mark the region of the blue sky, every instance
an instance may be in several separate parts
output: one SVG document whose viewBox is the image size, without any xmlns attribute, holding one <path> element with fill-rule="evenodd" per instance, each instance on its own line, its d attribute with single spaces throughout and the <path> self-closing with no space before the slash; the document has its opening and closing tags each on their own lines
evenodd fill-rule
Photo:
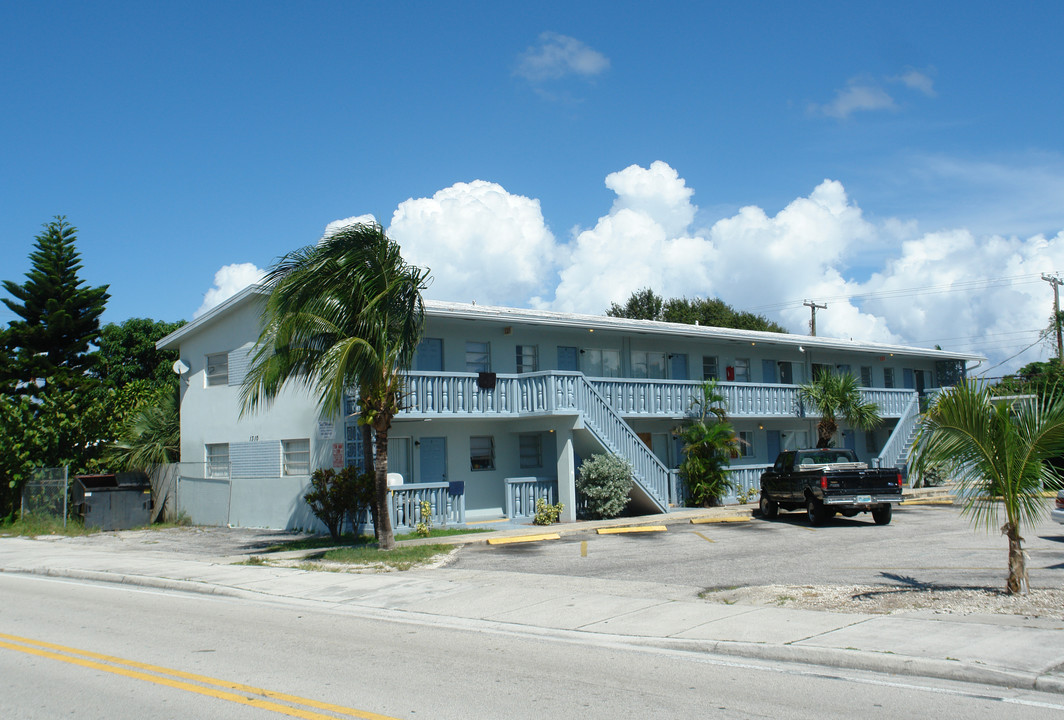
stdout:
<svg viewBox="0 0 1064 720">
<path fill-rule="evenodd" d="M 1005 368 L 1046 356 L 1036 334 L 1048 317 L 1052 292 L 1037 274 L 1064 270 L 1063 3 L 862 3 L 541 3 L 530 9 L 507 3 L 63 3 L 6 3 L 0 10 L 0 132 L 5 140 L 0 158 L 0 279 L 22 280 L 35 234 L 56 213 L 77 225 L 86 281 L 112 287 L 106 320 L 192 318 L 213 286 L 215 301 L 286 251 L 317 241 L 330 221 L 370 214 L 381 220 L 412 260 L 434 268 L 433 298 L 596 312 L 646 284 L 668 295 L 716 295 L 804 332 L 805 297 L 829 302 L 817 321 L 821 333 L 985 352 Z"/>
</svg>

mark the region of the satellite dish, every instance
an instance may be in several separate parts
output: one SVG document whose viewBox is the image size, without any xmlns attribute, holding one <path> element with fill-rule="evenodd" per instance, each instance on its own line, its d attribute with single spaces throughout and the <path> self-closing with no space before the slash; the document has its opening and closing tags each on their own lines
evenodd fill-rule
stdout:
<svg viewBox="0 0 1064 720">
<path fill-rule="evenodd" d="M 179 359 L 174 362 L 172 367 L 174 372 L 180 376 L 184 375 L 189 371 L 190 367 L 183 360 Z"/>
</svg>

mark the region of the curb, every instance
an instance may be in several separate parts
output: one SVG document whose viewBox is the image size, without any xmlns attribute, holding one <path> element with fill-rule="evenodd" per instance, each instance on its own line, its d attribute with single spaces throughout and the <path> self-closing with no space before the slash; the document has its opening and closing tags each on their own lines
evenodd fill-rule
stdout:
<svg viewBox="0 0 1064 720">
<path fill-rule="evenodd" d="M 857 650 L 766 644 L 735 641 L 698 641 L 664 637 L 658 638 L 599 633 L 579 629 L 566 631 L 530 625 L 489 621 L 496 625 L 505 625 L 531 633 L 537 631 L 609 638 L 620 644 L 776 662 L 798 663 L 824 667 L 947 680 L 1037 691 L 1064 695 L 1064 676 L 988 667 L 961 661 L 943 660 Z M 290 599 L 285 596 L 226 587 L 199 581 L 180 580 L 97 571 L 45 568 L 37 569 L 0 569 L 1 573 L 67 578 L 244 599 Z M 389 614 L 406 613 L 401 610 L 385 610 Z"/>
</svg>

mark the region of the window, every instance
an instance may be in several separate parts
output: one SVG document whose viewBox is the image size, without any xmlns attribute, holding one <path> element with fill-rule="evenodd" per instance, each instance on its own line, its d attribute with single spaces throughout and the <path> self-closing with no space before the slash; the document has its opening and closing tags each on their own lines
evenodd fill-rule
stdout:
<svg viewBox="0 0 1064 720">
<path fill-rule="evenodd" d="M 423 338 L 420 342 L 417 348 L 413 365 L 414 369 L 418 371 L 443 371 L 443 361 L 442 338 Z"/>
<path fill-rule="evenodd" d="M 738 454 L 739 457 L 752 457 L 755 455 L 754 448 L 754 444 L 753 432 L 741 431 L 738 434 L 739 441 Z"/>
<path fill-rule="evenodd" d="M 286 476 L 305 475 L 310 475 L 310 440 L 306 439 L 282 440 L 282 474 Z"/>
<path fill-rule="evenodd" d="M 228 384 L 228 353 L 206 355 L 206 386 L 219 386 Z"/>
<path fill-rule="evenodd" d="M 865 387 L 872 387 L 872 368 L 867 366 L 862 366 L 860 370 L 861 374 L 861 385 Z"/>
<path fill-rule="evenodd" d="M 581 361 L 586 375 L 593 377 L 620 377 L 621 353 L 616 350 L 591 348 L 581 349 Z"/>
<path fill-rule="evenodd" d="M 702 362 L 703 370 L 703 380 L 719 380 L 718 367 L 718 358 L 715 356 L 703 356 Z"/>
<path fill-rule="evenodd" d="M 228 478 L 230 474 L 230 470 L 229 447 L 228 443 L 206 444 L 206 477 L 211 478 Z"/>
<path fill-rule="evenodd" d="M 734 366 L 734 380 L 737 382 L 750 382 L 750 359 L 746 358 L 736 358 Z"/>
<path fill-rule="evenodd" d="M 474 436 L 470 438 L 470 450 L 471 470 L 494 470 L 494 445 L 492 436 Z"/>
<path fill-rule="evenodd" d="M 490 353 L 490 343 L 484 342 L 466 342 L 466 372 L 491 372 Z"/>
<path fill-rule="evenodd" d="M 521 373 L 536 372 L 538 369 L 538 348 L 534 345 L 516 345 L 516 372 Z"/>
<path fill-rule="evenodd" d="M 894 379 L 894 369 L 889 367 L 884 369 L 884 388 L 895 388 Z"/>
<path fill-rule="evenodd" d="M 833 373 L 833 369 L 830 365 L 814 363 L 812 365 L 812 375 L 814 381 L 818 380 L 825 375 Z"/>
<path fill-rule="evenodd" d="M 541 468 L 543 464 L 542 455 L 542 436 L 537 434 L 519 435 L 519 455 L 521 468 Z"/>
<path fill-rule="evenodd" d="M 637 378 L 664 378 L 665 362 L 665 352 L 632 351 L 631 356 L 631 367 L 632 377 Z"/>
</svg>

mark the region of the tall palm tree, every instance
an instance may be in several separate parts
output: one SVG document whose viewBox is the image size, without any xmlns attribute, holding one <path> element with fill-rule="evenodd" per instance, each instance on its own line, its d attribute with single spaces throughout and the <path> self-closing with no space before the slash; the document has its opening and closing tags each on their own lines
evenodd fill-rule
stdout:
<svg viewBox="0 0 1064 720">
<path fill-rule="evenodd" d="M 135 409 L 120 429 L 118 439 L 104 452 L 107 460 L 126 470 L 141 470 L 149 473 L 153 467 L 178 461 L 180 456 L 180 433 L 179 394 L 177 389 L 164 388 L 155 397 Z"/>
<path fill-rule="evenodd" d="M 242 390 L 243 411 L 253 411 L 272 402 L 287 383 L 302 385 L 317 393 L 322 417 L 333 417 L 343 412 L 346 395 L 357 389 L 361 425 L 374 431 L 373 467 L 376 481 L 374 524 L 380 548 L 393 549 L 394 540 L 387 498 L 388 433 L 393 419 L 400 409 L 404 376 L 409 369 L 424 326 L 424 310 L 421 292 L 427 285 L 428 271 L 408 264 L 401 257 L 399 245 L 387 237 L 379 223 L 348 226 L 317 243 L 285 255 L 269 270 L 264 281 L 269 294 L 264 311 L 264 328 L 257 343 Z"/>
<path fill-rule="evenodd" d="M 850 427 L 866 431 L 873 429 L 882 421 L 876 403 L 862 403 L 859 383 L 853 375 L 848 373 L 841 374 L 825 372 L 812 381 L 801 385 L 798 390 L 799 398 L 813 407 L 821 418 L 817 425 L 817 448 L 831 447 L 838 428 L 839 417 Z"/>
<path fill-rule="evenodd" d="M 911 462 L 918 472 L 939 465 L 946 467 L 957 483 L 959 495 L 964 498 L 963 512 L 988 529 L 997 527 L 1002 511 L 1006 517 L 1000 531 L 1008 538 L 1008 576 L 1005 589 L 1011 594 L 1028 594 L 1029 584 L 1020 532 L 1022 524 L 1033 524 L 1046 510 L 1043 490 L 1061 487 L 1061 475 L 1047 460 L 1064 454 L 1064 395 L 1050 391 L 1013 404 L 995 400 L 988 385 L 968 381 L 940 392 L 923 417 L 917 439 L 910 453 Z"/>
</svg>

